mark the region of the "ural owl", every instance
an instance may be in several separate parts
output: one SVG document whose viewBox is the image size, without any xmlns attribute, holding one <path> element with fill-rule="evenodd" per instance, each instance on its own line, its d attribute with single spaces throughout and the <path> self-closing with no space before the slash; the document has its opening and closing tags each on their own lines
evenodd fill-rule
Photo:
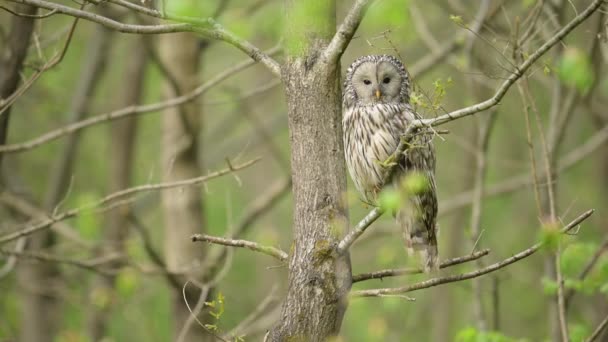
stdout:
<svg viewBox="0 0 608 342">
<path fill-rule="evenodd" d="M 408 125 L 420 117 L 413 110 L 409 102 L 410 92 L 410 84 L 408 75 L 404 66 L 397 58 L 387 55 L 369 55 L 355 60 L 348 69 L 344 86 L 343 101 L 343 135 L 346 162 L 351 176 L 357 189 L 366 201 L 376 204 L 377 196 L 383 186 L 382 181 L 389 169 L 384 163 L 396 149 Z M 415 173 L 421 175 L 426 184 L 414 194 L 409 194 L 408 198 L 394 214 L 398 224 L 403 230 L 403 235 L 409 255 L 414 251 L 421 253 L 424 271 L 428 272 L 438 268 L 437 232 L 436 228 L 437 202 L 434 177 L 435 163 L 434 149 L 429 134 L 417 134 L 410 143 L 390 183 L 399 188 L 406 176 Z"/>
</svg>

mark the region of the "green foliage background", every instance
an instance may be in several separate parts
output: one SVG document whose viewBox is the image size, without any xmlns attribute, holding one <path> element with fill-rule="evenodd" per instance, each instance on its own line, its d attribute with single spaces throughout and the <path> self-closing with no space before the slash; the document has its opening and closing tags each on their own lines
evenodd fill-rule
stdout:
<svg viewBox="0 0 608 342">
<path fill-rule="evenodd" d="M 473 328 L 470 283 L 464 282 L 407 294 L 417 300 L 413 302 L 400 298 L 355 299 L 351 302 L 342 328 L 343 341 L 437 341 L 440 329 L 445 329 L 453 341 L 542 341 L 548 338 L 547 306 L 558 285 L 543 276 L 543 255 L 539 254 L 484 278 L 484 297 L 487 311 L 500 320 L 489 325 L 499 331 L 482 333 Z M 590 207 L 597 210 L 594 216 L 584 223 L 576 236 L 557 236 L 541 226 L 530 187 L 483 200 L 482 233 L 478 247 L 492 249 L 484 263 L 504 259 L 540 240 L 563 249 L 561 264 L 567 289 L 577 290 L 569 317 L 572 341 L 579 341 L 590 333 L 600 318 L 608 312 L 608 258 L 604 255 L 584 281 L 577 280 L 580 272 L 605 238 L 607 227 L 608 149 L 605 144 L 590 156 L 558 177 L 559 216 L 565 223 Z M 204 96 L 201 163 L 207 171 L 225 167 L 225 158 L 264 156 L 263 162 L 238 173 L 242 186 L 232 176 L 214 180 L 202 188 L 209 234 L 222 235 L 242 217 L 242 210 L 277 179 L 287 176 L 243 114 L 245 110 L 262 122 L 287 161 L 289 157 L 286 111 L 283 92 L 279 87 L 245 100 L 239 95 L 272 81 L 272 76 L 258 65 L 234 76 Z M 169 288 L 161 275 L 144 275 L 131 267 L 121 271 L 116 281 L 116 294 L 88 292 L 95 274 L 63 264 L 61 327 L 57 342 L 86 342 L 86 315 L 90 306 L 113 306 L 108 341 L 167 341 L 171 340 Z M 359 55 L 387 53 L 397 55 L 410 67 L 430 52 L 417 32 L 415 20 L 421 20 L 440 43 L 466 33 L 466 26 L 473 21 L 475 7 L 468 3 L 461 12 L 444 2 L 384 0 L 373 5 L 342 60 L 343 69 Z M 64 124 L 69 116 L 67 110 L 94 25 L 82 21 L 62 65 L 46 73 L 15 106 L 11 120 L 9 142 L 25 141 Z M 488 43 L 503 48 L 506 43 L 490 32 L 486 43 L 477 41 L 473 57 L 483 61 L 483 76 L 464 70 L 468 56 L 459 49 L 415 82 L 419 110 L 429 117 L 476 102 L 471 89 L 465 85 L 474 77 L 483 77 L 496 87 L 504 61 Z M 563 55 L 549 54 L 538 63 L 538 78 L 532 78 L 530 86 L 545 128 L 553 95 L 544 85 L 558 77 L 566 91 L 572 89 L 584 96 L 591 92 L 595 81 L 600 84 L 593 97 L 604 104 L 608 95 L 606 80 L 589 54 L 594 19 L 566 38 Z M 282 295 L 286 285 L 286 270 L 271 259 L 246 250 L 235 249 L 232 268 L 218 288 L 223 298 L 223 311 L 216 322 L 219 331 L 228 331 L 249 314 L 277 283 Z M 523 108 L 514 88 L 500 104 L 495 129 L 489 143 L 487 184 L 493 184 L 517 174 L 530 174 Z M 285 37 L 288 52 L 301 51 L 306 32 L 285 33 L 282 2 L 268 1 L 251 11 L 252 2 L 233 0 L 218 22 L 265 49 Z M 107 193 L 108 160 L 112 155 L 108 142 L 109 128 L 100 124 L 83 132 L 71 191 L 60 209 L 87 205 Z M 475 168 L 466 144 L 473 141 L 479 120 L 468 118 L 446 125 L 450 132 L 443 140 L 436 139 L 439 204 L 462 191 Z M 408 259 L 390 214 L 380 220 L 364 240 L 354 247 L 352 256 L 353 274 L 408 265 Z M 45 195 L 54 158 L 61 152 L 63 138 L 25 153 L 6 156 L 5 165 L 40 199 Z M 160 181 L 160 166 L 158 158 L 161 113 L 150 113 L 139 117 L 134 184 Z M 120 74 L 131 53 L 123 35 L 115 33 L 109 64 L 93 100 L 91 115 L 116 108 L 116 93 L 130 84 Z M 253 226 L 245 238 L 289 250 L 291 241 L 291 197 L 287 197 Z M 471 252 L 469 208 L 440 217 L 440 251 L 443 259 Z M 18 333 L 19 289 L 14 275 L 0 280 L 0 341 L 9 340 Z M 585 142 L 599 127 L 588 105 L 577 105 L 564 138 L 562 155 Z M 215 42 L 202 55 L 202 81 L 246 58 L 227 44 Z M 162 250 L 162 221 L 158 193 L 142 196 L 134 206 L 153 236 L 155 247 Z M 535 1 L 513 1 L 488 24 L 490 31 L 508 34 L 508 20 L 527 15 Z M 103 215 L 91 213 L 70 221 L 85 240 L 98 241 L 104 228 Z M 213 12 L 217 1 L 169 1 L 167 11 L 194 17 Z M 158 102 L 163 79 L 155 65 L 148 65 L 144 103 Z M 398 286 L 427 278 L 418 276 L 370 281 L 353 286 L 357 289 Z M 356 223 L 371 208 L 360 202 L 350 183 L 348 196 L 351 222 Z M 141 264 L 149 264 L 138 234 L 131 234 L 127 243 L 129 256 Z M 43 40 L 66 28 L 66 17 L 53 16 L 42 21 Z M 303 25 L 315 25 L 315 11 L 324 10 L 322 1 L 309 1 L 299 11 Z M 91 256 L 69 243 L 61 243 L 54 253 L 83 261 Z M 402 199 L 388 192 L 382 202 L 389 209 Z M 342 18 L 351 1 L 338 1 L 338 18 Z M 10 15 L 0 12 L 0 26 L 6 33 Z M 471 269 L 473 265 L 463 265 L 444 272 L 448 274 Z M 49 56 L 58 46 L 51 44 L 42 50 Z M 412 18 L 411 5 L 416 5 L 420 18 Z M 498 313 L 492 311 L 492 300 L 498 300 Z M 588 1 L 573 1 L 580 10 Z M 575 14 L 566 6 L 566 18 Z M 8 217 L 8 212 L 0 208 L 2 217 Z"/>
</svg>

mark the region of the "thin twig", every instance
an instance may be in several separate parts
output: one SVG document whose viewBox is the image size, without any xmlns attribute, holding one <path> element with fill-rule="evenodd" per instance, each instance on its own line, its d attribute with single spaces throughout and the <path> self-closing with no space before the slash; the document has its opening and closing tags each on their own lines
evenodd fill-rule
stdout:
<svg viewBox="0 0 608 342">
<path fill-rule="evenodd" d="M 38 223 L 20 228 L 15 232 L 0 237 L 0 244 L 12 241 L 21 237 L 30 235 L 63 220 L 74 217 L 84 212 L 107 205 L 109 206 L 101 209 L 109 210 L 132 200 L 132 198 L 120 201 L 119 199 L 136 194 L 137 193 L 162 190 L 171 188 L 189 186 L 195 186 L 200 185 L 210 180 L 227 174 L 234 171 L 229 169 L 222 170 L 210 173 L 204 176 L 188 179 L 178 181 L 138 186 L 115 192 L 93 203 L 57 214 Z M 239 170 L 248 167 L 260 159 L 255 159 L 233 167 L 233 169 Z"/>
<path fill-rule="evenodd" d="M 501 85 L 493 96 L 489 99 L 471 106 L 466 107 L 432 119 L 419 120 L 413 124 L 417 129 L 426 126 L 436 126 L 467 116 L 472 115 L 484 110 L 491 108 L 499 103 L 512 85 L 542 56 L 550 49 L 558 43 L 575 28 L 596 11 L 602 4 L 605 0 L 595 0 L 582 12 L 555 34 L 533 53 L 521 64 L 509 76 Z"/>
<path fill-rule="evenodd" d="M 501 261 L 480 269 L 473 271 L 456 275 L 434 278 L 407 286 L 394 288 L 388 288 L 365 290 L 355 291 L 351 293 L 351 297 L 378 297 L 384 295 L 401 294 L 427 288 L 438 286 L 443 284 L 466 280 L 481 276 L 490 273 L 514 263 L 527 257 L 535 253 L 542 247 L 542 243 L 537 243 L 531 247 Z M 592 209 L 582 214 L 567 225 L 561 230 L 561 233 L 566 233 L 578 225 L 593 214 L 594 210 Z"/>
<path fill-rule="evenodd" d="M 106 27 L 123 33 L 146 34 L 155 34 L 185 32 L 193 32 L 201 34 L 206 37 L 212 39 L 220 40 L 232 45 L 242 51 L 256 61 L 261 63 L 269 69 L 275 76 L 280 76 L 281 70 L 280 65 L 275 60 L 247 41 L 235 35 L 210 18 L 204 19 L 197 19 L 193 17 L 181 17 L 165 15 L 158 11 L 150 10 L 144 14 L 167 20 L 174 20 L 182 23 L 169 24 L 147 25 L 128 24 L 117 21 L 104 16 L 43 0 L 10 0 L 8 1 L 26 4 L 50 10 L 55 10 L 59 13 L 86 20 L 100 24 Z"/>
<path fill-rule="evenodd" d="M 229 239 L 227 238 L 212 236 L 204 234 L 196 234 L 191 237 L 193 242 L 199 242 L 199 241 L 217 244 L 226 246 L 237 247 L 241 247 L 245 248 L 265 254 L 273 257 L 281 261 L 286 261 L 288 257 L 287 253 L 277 248 L 269 246 L 264 246 L 258 243 L 246 240 Z"/>
<path fill-rule="evenodd" d="M 206 92 L 219 83 L 240 71 L 256 63 L 252 60 L 245 60 L 219 73 L 207 81 L 191 91 L 180 96 L 165 100 L 160 102 L 143 105 L 136 105 L 127 107 L 91 117 L 87 119 L 68 125 L 46 133 L 38 137 L 25 142 L 0 146 L 0 153 L 13 153 L 31 149 L 61 137 L 81 130 L 88 127 L 133 115 L 146 113 L 150 113 L 191 102 Z M 279 46 L 268 50 L 269 55 L 279 50 Z"/>
<path fill-rule="evenodd" d="M 387 277 L 391 277 L 404 275 L 419 274 L 424 272 L 421 268 L 402 268 L 400 269 L 389 269 L 355 275 L 351 278 L 353 283 L 374 279 L 382 279 Z M 485 248 L 484 250 L 478 251 L 471 254 L 446 260 L 441 263 L 439 267 L 441 269 L 478 259 L 489 254 L 490 250 Z"/>
<path fill-rule="evenodd" d="M 67 259 L 49 254 L 40 252 L 28 252 L 22 251 L 22 252 L 0 249 L 0 254 L 10 256 L 15 256 L 19 258 L 33 259 L 42 262 L 47 262 L 59 264 L 64 264 L 80 268 L 102 274 L 107 275 L 112 273 L 100 267 L 106 264 L 115 262 L 118 260 L 123 260 L 124 256 L 116 254 L 107 255 L 86 261 Z"/>
<path fill-rule="evenodd" d="M 583 144 L 574 149 L 561 158 L 556 171 L 557 174 L 564 172 L 576 165 L 584 159 L 590 156 L 593 152 L 602 147 L 608 142 L 608 125 L 597 132 Z M 526 173 L 512 177 L 491 186 L 484 191 L 484 197 L 495 196 L 510 192 L 515 191 L 531 184 L 530 176 Z M 439 215 L 446 215 L 455 211 L 472 203 L 472 191 L 469 190 L 453 196 L 449 199 L 443 201 L 440 210 Z M 541 184 L 547 180 L 540 178 L 539 183 Z"/>
<path fill-rule="evenodd" d="M 75 18 L 69 29 L 68 34 L 61 50 L 56 54 L 46 63 L 40 68 L 15 91 L 8 98 L 0 99 L 0 116 L 22 95 L 27 91 L 44 72 L 50 70 L 61 62 L 66 54 L 72 40 L 79 19 Z M 83 9 L 86 3 L 83 3 L 80 8 Z"/>
<path fill-rule="evenodd" d="M 502 84 L 491 98 L 480 103 L 451 112 L 432 119 L 423 119 L 415 121 L 409 125 L 403 136 L 404 137 L 392 155 L 393 160 L 400 160 L 403 153 L 406 149 L 408 144 L 407 137 L 413 132 L 419 129 L 427 127 L 440 125 L 463 117 L 468 116 L 493 107 L 499 103 L 513 84 L 524 75 L 527 70 L 543 55 L 576 27 L 597 10 L 602 4 L 604 0 L 595 0 L 591 5 L 566 25 L 547 41 L 512 72 L 508 78 Z M 339 244 L 337 248 L 338 253 L 344 253 L 352 244 L 375 220 L 381 216 L 383 212 L 380 208 L 374 208 L 369 214 L 364 217 L 349 234 L 348 233 Z M 394 166 L 387 171 L 385 179 L 389 179 L 396 168 Z"/>
<path fill-rule="evenodd" d="M 263 317 L 264 313 L 268 310 L 268 308 L 275 304 L 278 298 L 277 293 L 277 286 L 275 285 L 271 288 L 270 292 L 254 310 L 234 328 L 229 332 L 224 335 L 224 338 L 229 339 L 237 340 L 241 335 L 243 331 L 252 325 L 261 317 Z"/>
<path fill-rule="evenodd" d="M 337 62 L 346 49 L 365 14 L 369 6 L 373 0 L 356 0 L 341 24 L 327 47 L 323 53 L 323 60 L 329 65 L 336 65 Z"/>
<path fill-rule="evenodd" d="M 604 319 L 598 326 L 594 331 L 590 337 L 585 340 L 585 342 L 592 342 L 596 341 L 600 336 L 601 338 L 602 333 L 608 326 L 608 316 L 604 318 Z"/>
</svg>

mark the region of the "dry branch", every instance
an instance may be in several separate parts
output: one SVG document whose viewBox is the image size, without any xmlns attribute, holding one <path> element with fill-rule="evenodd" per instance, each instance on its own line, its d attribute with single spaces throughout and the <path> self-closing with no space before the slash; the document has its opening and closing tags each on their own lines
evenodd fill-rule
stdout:
<svg viewBox="0 0 608 342">
<path fill-rule="evenodd" d="M 252 60 L 246 60 L 235 65 L 219 73 L 198 87 L 187 93 L 164 101 L 143 105 L 130 106 L 95 116 L 89 118 L 57 129 L 46 133 L 38 137 L 22 143 L 0 146 L 0 153 L 13 153 L 31 149 L 66 135 L 74 133 L 88 127 L 133 115 L 153 112 L 191 102 L 219 83 L 240 71 L 256 63 Z M 279 46 L 268 50 L 269 55 L 279 50 Z"/>
<path fill-rule="evenodd" d="M 288 257 L 287 253 L 277 248 L 269 246 L 264 246 L 258 243 L 246 240 L 229 239 L 221 237 L 212 236 L 204 234 L 196 234 L 191 237 L 193 242 L 199 241 L 222 245 L 226 246 L 237 247 L 241 247 L 245 248 L 265 254 L 273 257 L 281 261 L 286 261 Z"/>
<path fill-rule="evenodd" d="M 14 256 L 18 258 L 29 259 L 35 260 L 41 262 L 60 264 L 64 264 L 106 275 L 113 274 L 103 268 L 104 265 L 113 263 L 120 260 L 124 260 L 124 256 L 116 254 L 112 254 L 98 257 L 94 259 L 83 261 L 68 259 L 46 253 L 38 252 L 17 252 L 8 250 L 0 249 L 0 255 Z"/>
<path fill-rule="evenodd" d="M 389 269 L 355 275 L 351 278 L 353 283 L 374 279 L 382 279 L 386 277 L 390 277 L 423 273 L 422 268 L 402 268 L 400 269 Z M 480 258 L 489 254 L 490 250 L 485 248 L 484 250 L 478 251 L 471 254 L 446 260 L 441 263 L 439 267 L 441 269 L 475 260 Z"/>
<path fill-rule="evenodd" d="M 8 0 L 12 2 L 22 3 L 57 12 L 63 14 L 97 23 L 114 30 L 125 33 L 142 34 L 157 34 L 183 32 L 189 32 L 198 33 L 208 38 L 224 41 L 234 46 L 248 55 L 254 60 L 263 64 L 275 75 L 280 76 L 280 65 L 272 58 L 250 43 L 228 31 L 211 18 L 203 19 L 188 18 L 162 15 L 160 12 L 152 10 L 144 14 L 151 15 L 154 13 L 159 14 L 153 16 L 161 19 L 170 20 L 181 21 L 181 23 L 150 25 L 126 24 L 101 15 L 59 4 L 42 0 Z"/>
<path fill-rule="evenodd" d="M 204 183 L 210 180 L 233 172 L 247 167 L 260 160 L 254 159 L 239 165 L 234 166 L 199 177 L 179 181 L 137 186 L 113 193 L 91 204 L 56 214 L 36 224 L 17 229 L 17 231 L 0 237 L 0 245 L 12 241 L 21 237 L 30 235 L 63 220 L 74 217 L 84 212 L 99 208 L 103 211 L 111 209 L 124 204 L 124 202 L 132 201 L 134 199 L 118 200 L 137 193 L 162 190 L 171 188 L 189 186 L 196 186 Z"/>
<path fill-rule="evenodd" d="M 601 338 L 602 333 L 608 326 L 608 316 L 604 318 L 604 319 L 597 327 L 589 338 L 584 341 L 587 342 L 591 342 L 596 341 L 600 336 Z"/>
<path fill-rule="evenodd" d="M 432 119 L 424 119 L 413 122 L 404 133 L 402 140 L 391 157 L 394 160 L 400 160 L 401 156 L 408 146 L 408 137 L 417 130 L 439 125 L 474 114 L 493 107 L 499 103 L 513 84 L 522 77 L 529 68 L 543 55 L 551 48 L 598 9 L 605 0 L 595 0 L 582 12 L 555 34 L 513 71 L 510 75 L 502 84 L 491 98 L 480 103 L 451 112 Z M 350 233 L 345 236 L 343 240 L 339 243 L 337 250 L 340 253 L 344 253 L 356 239 L 364 233 L 368 226 L 383 214 L 382 208 L 375 208 L 362 219 Z M 386 173 L 385 180 L 389 178 L 395 168 L 395 166 Z"/>
<path fill-rule="evenodd" d="M 389 295 L 394 295 L 401 294 L 418 290 L 438 286 L 444 284 L 471 279 L 493 272 L 523 259 L 535 253 L 543 246 L 540 242 L 531 247 L 501 261 L 480 269 L 473 271 L 456 275 L 434 278 L 407 286 L 394 288 L 388 288 L 365 290 L 355 291 L 351 293 L 351 297 L 379 297 Z M 586 219 L 593 214 L 594 210 L 592 209 L 582 214 L 567 225 L 561 230 L 561 233 L 567 233 Z"/>
<path fill-rule="evenodd" d="M 416 128 L 421 128 L 425 126 L 436 126 L 467 116 L 477 113 L 490 108 L 498 104 L 502 99 L 512 85 L 523 76 L 526 71 L 542 56 L 550 49 L 558 43 L 575 28 L 596 11 L 604 2 L 604 0 L 595 0 L 582 12 L 555 34 L 533 53 L 521 64 L 517 67 L 501 85 L 493 96 L 489 99 L 471 106 L 460 109 L 432 119 L 421 120 L 413 124 Z"/>
<path fill-rule="evenodd" d="M 323 54 L 323 58 L 327 64 L 336 65 L 338 61 L 344 52 L 363 18 L 368 7 L 373 0 L 356 0 L 356 1 L 351 8 L 329 44 Z"/>
</svg>

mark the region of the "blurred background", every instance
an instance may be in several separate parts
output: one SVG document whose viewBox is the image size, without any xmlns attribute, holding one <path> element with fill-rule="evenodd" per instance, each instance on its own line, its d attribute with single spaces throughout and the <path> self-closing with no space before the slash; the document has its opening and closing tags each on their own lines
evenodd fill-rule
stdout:
<svg viewBox="0 0 608 342">
<path fill-rule="evenodd" d="M 2 154 L 0 242 L 0 341 L 175 341 L 184 322 L 174 323 L 176 304 L 188 315 L 181 291 L 185 282 L 173 266 L 196 254 L 204 263 L 192 266 L 214 285 L 208 298 L 213 316 L 206 319 L 207 328 L 221 335 L 236 331 L 248 341 L 258 341 L 276 318 L 287 283 L 286 267 L 270 257 L 241 248 L 227 249 L 189 241 L 192 232 L 223 236 L 238 232 L 240 237 L 289 251 L 292 239 L 288 128 L 284 95 L 280 82 L 262 66 L 253 64 L 234 71 L 249 58 L 230 45 L 187 34 L 138 36 L 113 32 L 85 20 L 78 22 L 68 42 L 74 19 L 60 14 L 32 20 L 32 32 L 22 70 L 18 72 L 20 95 L 11 100 L 6 146 L 23 143 L 76 122 L 132 106 L 158 103 L 207 83 L 204 93 L 186 106 L 153 109 L 121 120 L 106 121 L 43 143 Z M 339 337 L 344 341 L 545 341 L 555 337 L 555 268 L 550 259 L 558 247 L 561 252 L 559 264 L 568 296 L 568 324 L 572 341 L 582 341 L 608 313 L 608 240 L 608 140 L 607 17 L 604 8 L 584 22 L 531 68 L 526 82 L 520 80 L 494 109 L 441 126 L 450 132 L 436 137 L 441 259 L 451 258 L 487 248 L 491 253 L 479 261 L 441 270 L 441 275 L 454 274 L 502 260 L 542 240 L 550 248 L 474 282 L 458 282 L 407 294 L 414 302 L 400 297 L 352 299 Z M 511 71 L 589 4 L 588 0 L 435 1 L 381 0 L 372 5 L 342 59 L 343 72 L 357 56 L 390 53 L 402 59 L 415 81 L 413 104 L 424 117 L 434 117 L 490 98 Z M 206 0 L 201 4 L 167 2 L 168 10 L 205 17 L 213 14 L 222 25 L 266 51 L 279 45 L 284 34 L 284 2 L 276 0 Z M 351 250 L 353 274 L 408 266 L 407 254 L 390 214 L 381 218 Z M 195 177 L 240 165 L 260 156 L 260 162 L 201 184 L 162 191 L 142 191 L 128 195 L 120 205 L 97 202 L 119 189 Z M 556 216 L 564 225 L 591 207 L 597 211 L 574 234 L 560 237 L 546 219 L 551 215 L 547 189 L 554 190 Z M 151 19 L 110 2 L 85 9 L 129 23 L 154 23 Z M 421 274 L 355 283 L 353 289 L 401 286 L 429 278 Z M 78 208 L 77 214 L 23 238 L 1 240 L 13 233 Z M 0 10 L 0 51 L 9 51 L 16 16 Z M 356 224 L 371 208 L 359 200 L 350 180 L 348 198 L 351 225 Z M 341 21 L 352 1 L 338 0 L 337 18 Z M 2 0 L 2 8 L 23 13 L 24 8 Z M 228 70 L 230 76 L 220 82 L 213 81 Z M 60 63 L 50 65 L 68 46 Z M 9 115 L 6 102 L 0 107 L 5 118 Z M 270 52 L 282 61 L 280 48 Z M 62 1 L 63 5 L 77 7 L 76 2 Z M 204 331 L 195 321 L 190 329 Z"/>
</svg>

